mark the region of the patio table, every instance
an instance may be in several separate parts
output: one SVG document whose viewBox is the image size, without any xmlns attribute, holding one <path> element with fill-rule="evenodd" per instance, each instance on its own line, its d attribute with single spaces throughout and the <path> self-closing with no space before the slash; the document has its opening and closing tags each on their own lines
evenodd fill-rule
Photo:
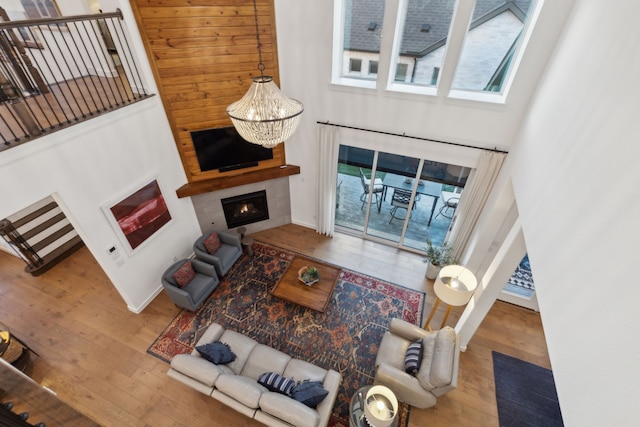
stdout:
<svg viewBox="0 0 640 427">
<path fill-rule="evenodd" d="M 417 194 L 421 194 L 433 198 L 431 210 L 428 223 L 430 226 L 441 191 L 442 184 L 426 180 L 420 180 L 417 187 Z M 414 179 L 410 179 L 406 183 L 407 177 L 390 173 L 387 173 L 383 180 L 383 187 L 382 200 L 386 200 L 387 187 L 404 190 L 410 192 L 413 190 L 414 182 L 413 184 Z M 377 210 L 380 212 L 382 202 Z"/>
</svg>

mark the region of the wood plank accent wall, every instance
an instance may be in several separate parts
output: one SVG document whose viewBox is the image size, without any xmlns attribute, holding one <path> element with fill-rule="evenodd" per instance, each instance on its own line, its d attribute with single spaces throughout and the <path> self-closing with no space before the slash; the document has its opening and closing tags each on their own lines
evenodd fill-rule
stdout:
<svg viewBox="0 0 640 427">
<path fill-rule="evenodd" d="M 221 173 L 217 170 L 204 172 L 200 169 L 190 135 L 190 131 L 230 126 L 231 122 L 226 113 L 226 107 L 243 96 L 251 85 L 253 77 L 260 75 L 258 68 L 259 58 L 253 0 L 130 0 L 154 74 L 164 106 L 189 183 L 195 183 L 210 180 L 219 181 L 223 178 L 278 167 L 286 164 L 283 144 L 279 144 L 274 150 L 274 159 L 261 162 L 255 167 Z M 274 7 L 273 0 L 257 0 L 258 22 L 263 62 L 265 66 L 264 74 L 272 76 L 279 86 Z"/>
</svg>

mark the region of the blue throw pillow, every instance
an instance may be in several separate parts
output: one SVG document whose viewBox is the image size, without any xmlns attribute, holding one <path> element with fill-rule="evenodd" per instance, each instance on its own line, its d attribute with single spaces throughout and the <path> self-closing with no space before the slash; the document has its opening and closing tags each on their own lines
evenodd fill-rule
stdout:
<svg viewBox="0 0 640 427">
<path fill-rule="evenodd" d="M 319 403 L 321 403 L 330 392 L 322 387 L 322 382 L 318 381 L 309 381 L 307 380 L 296 384 L 292 391 L 291 397 L 307 406 L 315 409 Z"/>
<path fill-rule="evenodd" d="M 280 375 L 276 373 L 271 372 L 267 372 L 260 375 L 258 379 L 258 383 L 264 386 L 271 391 L 280 393 L 285 395 L 290 396 L 295 383 L 292 379 L 289 379 Z"/>
<path fill-rule="evenodd" d="M 419 368 L 421 364 L 422 360 L 423 353 L 422 340 L 417 340 L 409 345 L 406 352 L 405 357 L 404 366 L 405 364 L 405 372 L 411 375 L 416 376 Z"/>
<path fill-rule="evenodd" d="M 229 363 L 235 360 L 237 356 L 231 350 L 228 344 L 217 341 L 205 345 L 197 346 L 196 349 L 200 354 L 203 358 L 215 364 L 224 364 Z"/>
</svg>

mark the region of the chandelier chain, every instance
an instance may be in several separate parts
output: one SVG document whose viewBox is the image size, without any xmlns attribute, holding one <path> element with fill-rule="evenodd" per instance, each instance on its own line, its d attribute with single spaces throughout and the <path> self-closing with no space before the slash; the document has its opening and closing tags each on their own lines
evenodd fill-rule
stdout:
<svg viewBox="0 0 640 427">
<path fill-rule="evenodd" d="M 261 48 L 262 47 L 260 39 L 258 19 L 258 15 L 257 4 L 256 0 L 253 0 L 254 12 L 255 21 L 256 35 L 259 58 L 258 70 L 260 71 L 261 78 L 264 78 L 264 72 L 265 66 L 262 59 Z"/>
</svg>

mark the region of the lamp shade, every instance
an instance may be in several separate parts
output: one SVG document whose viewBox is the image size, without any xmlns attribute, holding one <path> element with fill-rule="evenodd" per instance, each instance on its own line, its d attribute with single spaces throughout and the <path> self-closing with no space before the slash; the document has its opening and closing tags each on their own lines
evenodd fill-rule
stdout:
<svg viewBox="0 0 640 427">
<path fill-rule="evenodd" d="M 365 417 L 368 423 L 373 427 L 386 427 L 392 424 L 396 416 L 398 409 L 398 402 L 394 393 L 387 387 L 380 385 L 375 385 L 369 389 L 365 397 L 364 410 Z"/>
<path fill-rule="evenodd" d="M 452 306 L 459 306 L 467 304 L 474 292 L 477 286 L 477 281 L 473 273 L 464 267 L 457 265 L 449 265 L 442 268 L 439 273 L 434 284 L 434 291 L 439 299 Z"/>
<path fill-rule="evenodd" d="M 246 94 L 240 99 L 227 107 L 227 113 L 237 131 L 245 140 L 268 148 L 272 148 L 291 137 L 297 128 L 302 111 L 304 106 L 298 101 L 289 98 L 282 94 L 270 76 L 260 76 L 253 78 L 252 84 Z"/>
</svg>

